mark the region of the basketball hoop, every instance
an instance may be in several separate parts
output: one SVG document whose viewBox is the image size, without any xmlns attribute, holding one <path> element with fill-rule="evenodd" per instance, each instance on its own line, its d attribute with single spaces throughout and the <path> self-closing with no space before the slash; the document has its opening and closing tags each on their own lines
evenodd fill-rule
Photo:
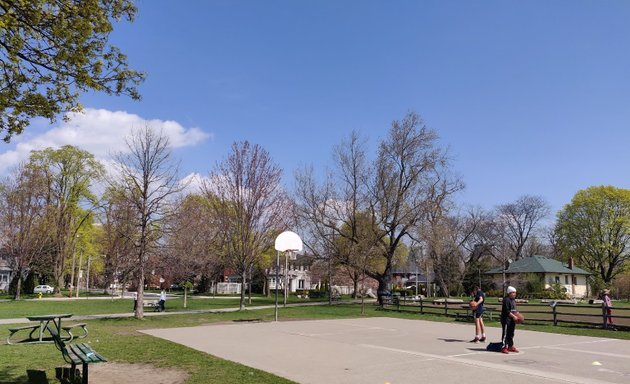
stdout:
<svg viewBox="0 0 630 384">
<path fill-rule="evenodd" d="M 295 233 L 291 231 L 285 231 L 278 235 L 275 241 L 275 248 L 277 251 L 275 290 L 275 321 L 278 321 L 278 292 L 279 272 L 278 274 L 279 266 L 279 257 L 280 252 L 285 252 L 285 268 L 284 273 L 285 277 L 284 290 L 285 290 L 284 297 L 284 302 L 286 307 L 286 298 L 287 292 L 286 292 L 288 276 L 288 259 L 295 260 L 297 257 L 296 252 L 302 251 L 303 245 L 301 238 Z"/>
</svg>

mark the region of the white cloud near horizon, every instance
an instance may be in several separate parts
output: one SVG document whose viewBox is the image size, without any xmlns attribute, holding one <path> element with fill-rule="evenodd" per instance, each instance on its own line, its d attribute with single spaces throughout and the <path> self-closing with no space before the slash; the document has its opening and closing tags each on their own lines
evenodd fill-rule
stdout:
<svg viewBox="0 0 630 384">
<path fill-rule="evenodd" d="M 102 161 L 108 160 L 114 151 L 126 151 L 125 139 L 131 134 L 132 130 L 148 126 L 161 132 L 168 137 L 171 148 L 177 148 L 195 145 L 214 136 L 196 127 L 186 128 L 177 122 L 171 120 L 145 119 L 137 115 L 122 111 L 114 111 L 86 108 L 83 112 L 68 114 L 68 121 L 60 121 L 58 125 L 41 134 L 33 136 L 18 136 L 14 138 L 15 145 L 13 149 L 0 153 L 0 175 L 5 175 L 9 170 L 20 162 L 28 160 L 31 151 L 44 149 L 49 147 L 58 148 L 64 145 L 72 145 L 92 153 L 98 159 Z"/>
</svg>

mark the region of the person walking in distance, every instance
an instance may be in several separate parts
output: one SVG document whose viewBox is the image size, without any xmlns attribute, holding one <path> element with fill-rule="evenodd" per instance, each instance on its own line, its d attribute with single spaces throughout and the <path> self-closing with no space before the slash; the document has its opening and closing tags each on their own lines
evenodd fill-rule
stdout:
<svg viewBox="0 0 630 384">
<path fill-rule="evenodd" d="M 602 293 L 602 295 L 603 305 L 605 310 L 607 327 L 612 328 L 610 329 L 615 329 L 614 327 L 612 315 L 612 303 L 610 295 L 610 290 L 608 289 L 604 289 Z"/>
<path fill-rule="evenodd" d="M 473 340 L 470 341 L 474 343 L 485 342 L 486 340 L 485 328 L 483 318 L 485 297 L 485 293 L 481 289 L 480 287 L 476 286 L 472 292 L 474 305 L 472 310 L 473 316 L 475 323 L 475 336 Z"/>
<path fill-rule="evenodd" d="M 501 352 L 506 354 L 510 352 L 519 352 L 517 348 L 514 345 L 514 339 L 515 327 L 518 320 L 517 314 L 518 314 L 515 297 L 517 293 L 516 289 L 510 285 L 507 289 L 507 295 L 503 298 L 501 315 L 502 335 L 502 347 Z"/>
<path fill-rule="evenodd" d="M 160 299 L 158 304 L 159 306 L 159 311 L 161 312 L 165 311 L 165 307 L 166 295 L 165 290 L 162 290 L 160 294 Z"/>
</svg>

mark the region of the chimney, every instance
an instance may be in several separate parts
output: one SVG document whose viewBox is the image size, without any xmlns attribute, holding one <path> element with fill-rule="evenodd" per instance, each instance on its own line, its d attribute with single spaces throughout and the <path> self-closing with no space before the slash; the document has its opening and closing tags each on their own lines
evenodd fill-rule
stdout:
<svg viewBox="0 0 630 384">
<path fill-rule="evenodd" d="M 574 260 L 572 256 L 570 258 L 569 256 L 568 264 L 568 268 L 572 270 L 574 266 Z"/>
</svg>

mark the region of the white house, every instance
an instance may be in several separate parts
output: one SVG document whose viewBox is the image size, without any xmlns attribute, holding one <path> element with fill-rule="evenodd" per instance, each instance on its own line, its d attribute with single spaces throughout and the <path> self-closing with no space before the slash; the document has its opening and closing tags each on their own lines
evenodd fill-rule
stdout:
<svg viewBox="0 0 630 384">
<path fill-rule="evenodd" d="M 12 277 L 12 273 L 13 273 L 12 269 L 9 264 L 8 256 L 0 253 L 0 291 L 4 291 L 8 290 Z"/>
<path fill-rule="evenodd" d="M 276 282 L 276 272 L 275 267 L 267 269 L 268 286 L 271 291 L 276 290 L 276 283 L 279 289 L 283 289 L 286 276 L 288 279 L 288 285 L 287 285 L 289 292 L 295 292 L 298 290 L 310 290 L 312 286 L 310 268 L 312 262 L 311 258 L 303 255 L 297 255 L 296 260 L 288 260 L 288 267 L 285 271 L 285 266 L 283 263 L 283 258 L 280 259 L 280 267 L 278 273 L 278 278 L 279 282 Z"/>
</svg>

